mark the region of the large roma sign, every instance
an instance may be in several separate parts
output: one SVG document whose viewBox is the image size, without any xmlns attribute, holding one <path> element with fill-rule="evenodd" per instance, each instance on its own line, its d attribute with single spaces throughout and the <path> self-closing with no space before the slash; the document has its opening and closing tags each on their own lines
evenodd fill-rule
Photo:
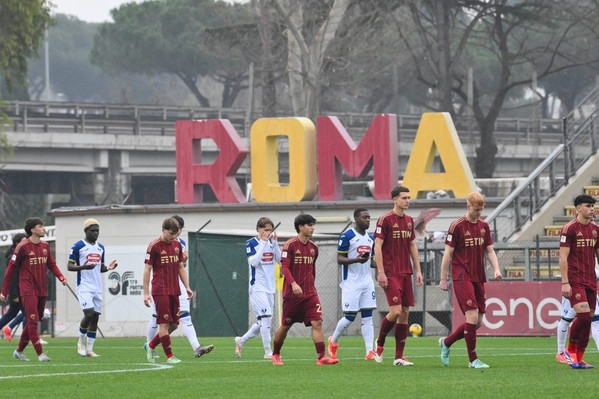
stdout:
<svg viewBox="0 0 599 399">
<path fill-rule="evenodd" d="M 389 199 L 390 189 L 398 183 L 397 120 L 394 114 L 377 115 L 360 142 L 357 146 L 338 119 L 332 115 L 317 118 L 318 139 L 313 121 L 302 117 L 258 119 L 252 126 L 250 133 L 252 190 L 257 202 L 292 202 L 314 199 L 318 179 L 318 196 L 321 201 L 342 200 L 342 173 L 344 169 L 350 177 L 365 176 L 372 168 L 374 177 L 374 198 L 378 200 Z M 247 202 L 235 178 L 235 174 L 249 152 L 229 120 L 176 121 L 177 195 L 179 203 L 202 203 L 202 185 L 209 185 L 220 203 Z M 403 185 L 407 186 L 416 198 L 419 191 L 451 190 L 457 198 L 462 198 L 475 189 L 474 180 L 451 117 L 446 113 L 425 113 L 422 117 L 403 179 Z M 289 145 L 289 184 L 280 184 L 279 179 L 278 145 L 280 137 L 287 137 Z M 201 165 L 201 143 L 202 139 L 212 139 L 221 151 L 212 165 Z M 430 172 L 437 153 L 445 170 L 441 173 Z"/>
</svg>

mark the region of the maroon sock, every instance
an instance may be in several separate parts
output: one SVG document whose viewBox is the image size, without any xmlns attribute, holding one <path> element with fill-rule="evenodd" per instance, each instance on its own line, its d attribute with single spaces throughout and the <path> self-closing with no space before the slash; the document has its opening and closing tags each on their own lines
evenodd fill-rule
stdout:
<svg viewBox="0 0 599 399">
<path fill-rule="evenodd" d="M 23 351 L 26 347 L 28 345 L 29 339 L 29 331 L 26 324 L 25 328 L 23 328 L 21 336 L 16 350 L 19 352 L 23 352 Z"/>
<path fill-rule="evenodd" d="M 464 332 L 466 327 L 466 323 L 463 323 L 463 324 L 457 327 L 450 335 L 446 337 L 444 342 L 447 347 L 450 347 L 454 343 L 459 340 L 464 338 Z"/>
<path fill-rule="evenodd" d="M 317 353 L 318 359 L 322 358 L 325 354 L 325 346 L 324 342 L 318 342 L 316 343 L 315 344 L 316 351 Z"/>
<path fill-rule="evenodd" d="M 403 357 L 403 352 L 405 347 L 405 343 L 408 333 L 408 324 L 401 324 L 397 323 L 395 326 L 395 331 L 394 331 L 396 343 L 396 351 L 395 358 L 398 359 Z"/>
<path fill-rule="evenodd" d="M 385 317 L 384 317 L 382 322 L 378 339 L 378 346 L 384 347 L 386 337 L 390 330 L 394 327 L 396 323 L 390 321 Z"/>
<path fill-rule="evenodd" d="M 580 320 L 580 333 L 576 348 L 577 363 L 583 362 L 582 361 L 583 356 L 589 341 L 589 337 L 591 328 L 592 318 L 589 312 L 578 314 L 576 318 Z"/>
<path fill-rule="evenodd" d="M 167 358 L 169 358 L 173 356 L 171 345 L 171 342 L 170 335 L 167 334 L 161 337 L 160 338 L 160 342 L 162 343 L 163 349 Z"/>
<path fill-rule="evenodd" d="M 28 330 L 29 334 L 29 338 L 38 356 L 42 354 L 43 351 L 38 331 L 38 323 L 32 322 L 28 322 L 26 326 Z"/>
<path fill-rule="evenodd" d="M 475 324 L 466 323 L 464 334 L 464 336 L 466 343 L 469 358 L 470 362 L 474 361 L 477 357 L 476 349 L 477 329 L 477 325 Z"/>
<path fill-rule="evenodd" d="M 161 340 L 159 334 L 156 334 L 154 338 L 153 338 L 149 344 L 149 346 L 151 349 L 155 349 L 161 342 Z"/>
<path fill-rule="evenodd" d="M 576 317 L 570 327 L 569 341 L 568 342 L 567 351 L 572 354 L 576 354 L 577 350 L 577 343 L 580 336 L 581 330 L 581 319 L 578 317 Z"/>
<path fill-rule="evenodd" d="M 276 340 L 274 340 L 273 343 L 273 355 L 280 355 L 280 351 L 283 345 L 283 343 Z"/>
</svg>

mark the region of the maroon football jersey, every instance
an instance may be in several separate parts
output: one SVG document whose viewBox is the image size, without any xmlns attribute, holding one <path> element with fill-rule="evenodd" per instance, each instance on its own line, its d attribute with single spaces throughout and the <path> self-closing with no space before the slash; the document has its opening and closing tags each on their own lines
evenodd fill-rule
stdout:
<svg viewBox="0 0 599 399">
<path fill-rule="evenodd" d="M 451 264 L 452 280 L 462 280 L 476 282 L 486 282 L 485 258 L 484 258 L 487 246 L 493 245 L 488 224 L 480 219 L 473 223 L 464 216 L 451 223 L 445 243 L 454 248 Z"/>
<path fill-rule="evenodd" d="M 397 215 L 394 211 L 389 211 L 379 217 L 374 235 L 376 239 L 381 237 L 384 241 L 382 246 L 382 257 L 384 269 L 387 276 L 403 274 L 413 274 L 410 252 L 410 246 L 415 237 L 413 218 L 405 214 L 402 216 Z M 378 258 L 381 254 L 375 254 Z"/>
<path fill-rule="evenodd" d="M 599 244 L 598 239 L 599 231 L 599 227 L 593 223 L 589 223 L 585 225 L 580 223 L 576 218 L 566 224 L 562 229 L 560 239 L 560 247 L 570 247 L 569 255 L 567 260 L 568 264 L 568 280 L 570 284 L 578 283 L 593 290 L 597 290 L 597 284 L 595 270 L 595 252 Z"/>
<path fill-rule="evenodd" d="M 292 282 L 296 282 L 301 288 L 303 292 L 302 297 L 309 296 L 317 292 L 315 286 L 315 262 L 318 256 L 318 246 L 313 242 L 309 240 L 305 244 L 300 241 L 298 237 L 293 237 L 284 244 L 281 256 L 282 270 L 285 277 L 285 283 L 283 297 L 298 298 L 294 295 L 290 286 Z"/>
<path fill-rule="evenodd" d="M 49 244 L 43 241 L 34 244 L 29 238 L 17 246 L 12 256 L 7 269 L 2 289 L 2 294 L 6 295 L 8 291 L 11 279 L 18 266 L 20 268 L 19 287 L 21 296 L 31 295 L 36 296 L 48 296 L 46 277 L 46 272 L 48 268 L 54 275 L 62 281 L 64 277 L 57 266 L 50 250 Z"/>
<path fill-rule="evenodd" d="M 152 287 L 151 291 L 152 295 L 180 295 L 179 280 L 179 266 L 182 261 L 182 248 L 181 244 L 178 240 L 174 240 L 167 244 L 161 237 L 149 243 L 147 250 L 145 263 L 152 266 L 152 279 L 151 283 Z"/>
</svg>

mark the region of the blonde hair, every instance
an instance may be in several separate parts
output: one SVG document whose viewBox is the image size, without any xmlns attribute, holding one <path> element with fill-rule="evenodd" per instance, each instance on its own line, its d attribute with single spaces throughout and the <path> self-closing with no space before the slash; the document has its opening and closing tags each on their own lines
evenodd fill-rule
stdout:
<svg viewBox="0 0 599 399">
<path fill-rule="evenodd" d="M 474 206 L 484 206 L 485 202 L 483 196 L 478 192 L 471 192 L 466 198 L 468 203 Z"/>
</svg>

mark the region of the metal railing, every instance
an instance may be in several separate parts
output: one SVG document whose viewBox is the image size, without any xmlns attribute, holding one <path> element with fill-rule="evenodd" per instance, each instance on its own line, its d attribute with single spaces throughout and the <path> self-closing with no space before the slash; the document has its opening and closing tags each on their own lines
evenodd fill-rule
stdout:
<svg viewBox="0 0 599 399">
<path fill-rule="evenodd" d="M 494 241 L 508 241 L 528 221 L 532 220 L 534 214 L 536 214 L 547 201 L 551 199 L 560 188 L 567 184 L 578 168 L 597 152 L 597 135 L 596 128 L 599 117 L 599 88 L 595 88 L 563 121 L 564 144 L 557 146 L 553 152 L 486 218 L 493 232 Z"/>
<path fill-rule="evenodd" d="M 259 110 L 251 114 L 246 109 L 236 108 L 229 109 L 169 106 L 155 106 L 54 102 L 7 101 L 2 108 L 13 122 L 12 130 L 16 132 L 57 132 L 76 133 L 166 135 L 175 135 L 175 121 L 195 119 L 229 119 L 241 137 L 249 137 L 249 129 L 253 121 L 262 116 Z M 519 144 L 562 143 L 561 121 L 553 119 L 498 118 L 495 124 L 495 135 L 498 143 Z M 338 117 L 352 137 L 361 138 L 377 114 L 371 113 L 355 113 L 326 112 L 322 114 L 334 115 Z M 398 136 L 402 140 L 413 141 L 420 123 L 422 114 L 397 114 Z M 469 134 L 467 120 L 458 117 L 454 122 L 463 143 L 467 143 L 479 136 Z"/>
</svg>

